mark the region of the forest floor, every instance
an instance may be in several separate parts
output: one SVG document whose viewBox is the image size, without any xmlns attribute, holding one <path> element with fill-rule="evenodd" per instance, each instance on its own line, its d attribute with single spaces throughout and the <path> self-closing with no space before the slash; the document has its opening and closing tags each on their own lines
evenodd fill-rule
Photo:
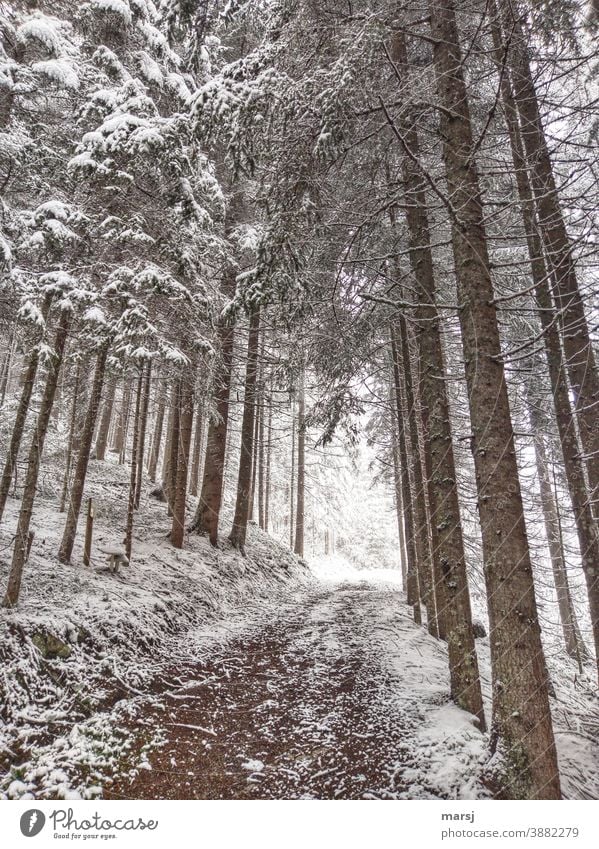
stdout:
<svg viewBox="0 0 599 849">
<path fill-rule="evenodd" d="M 59 465 L 48 465 L 35 512 L 36 536 L 17 611 L 0 610 L 0 798 L 255 798 L 468 799 L 489 797 L 480 775 L 488 758 L 488 738 L 477 730 L 472 717 L 450 702 L 446 647 L 413 622 L 395 571 L 354 569 L 344 558 L 315 559 L 307 566 L 278 541 L 251 526 L 247 557 L 241 557 L 225 540 L 214 550 L 205 538 L 190 535 L 182 552 L 174 550 L 167 539 L 168 523 L 163 504 L 146 498 L 137 520 L 132 565 L 121 575 L 109 575 L 100 551 L 118 538 L 122 515 L 118 495 L 127 485 L 127 469 L 113 464 L 91 463 L 88 488 L 96 503 L 93 568 L 82 568 L 80 538 L 70 567 L 61 566 L 55 557 L 65 517 L 56 511 Z M 599 798 L 599 706 L 592 667 L 580 673 L 558 646 L 548 645 L 548 666 L 556 691 L 552 707 L 565 798 Z M 19 502 L 11 500 L 0 533 L 0 582 L 5 585 Z M 488 718 L 490 701 L 489 639 L 476 640 Z"/>
<path fill-rule="evenodd" d="M 388 799 L 393 798 L 476 798 L 486 794 L 476 779 L 484 754 L 485 740 L 471 723 L 471 717 L 448 702 L 444 650 L 411 622 L 397 586 L 388 581 L 389 574 L 357 573 L 352 581 L 321 582 L 307 589 L 297 606 L 234 640 L 215 656 L 170 670 L 171 686 L 139 706 L 129 722 L 133 734 L 145 725 L 162 729 L 164 743 L 149 755 L 149 768 L 139 771 L 134 778 L 119 777 L 104 791 L 107 798 L 171 798 L 175 799 L 246 798 Z"/>
</svg>

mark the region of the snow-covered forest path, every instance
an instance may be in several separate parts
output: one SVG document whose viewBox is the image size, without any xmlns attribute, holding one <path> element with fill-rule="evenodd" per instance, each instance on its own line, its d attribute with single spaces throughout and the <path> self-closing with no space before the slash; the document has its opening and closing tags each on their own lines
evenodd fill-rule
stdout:
<svg viewBox="0 0 599 849">
<path fill-rule="evenodd" d="M 440 644 L 424 635 L 411 621 L 396 584 L 373 579 L 319 584 L 305 591 L 298 603 L 243 637 L 235 638 L 208 660 L 168 670 L 172 687 L 141 707 L 133 722 L 139 735 L 141 727 L 161 728 L 166 742 L 149 756 L 149 768 L 116 782 L 104 795 L 110 798 L 382 798 L 478 795 L 481 789 L 472 786 L 473 766 L 482 753 L 482 737 L 470 723 L 470 717 L 449 703 L 446 661 Z M 450 749 L 452 754 L 450 772 L 447 757 Z"/>
</svg>

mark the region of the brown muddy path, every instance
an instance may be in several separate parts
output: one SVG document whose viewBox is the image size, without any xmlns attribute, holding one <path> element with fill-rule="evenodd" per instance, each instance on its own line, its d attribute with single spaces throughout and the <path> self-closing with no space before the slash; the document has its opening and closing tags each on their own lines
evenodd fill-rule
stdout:
<svg viewBox="0 0 599 849">
<path fill-rule="evenodd" d="M 135 778 L 118 778 L 104 791 L 104 799 L 291 799 L 296 798 L 341 799 L 395 798 L 406 787 L 402 775 L 402 756 L 414 726 L 422 719 L 416 706 L 398 697 L 395 674 L 388 664 L 389 642 L 397 641 L 398 633 L 392 629 L 372 631 L 372 617 L 379 606 L 399 605 L 399 593 L 359 583 L 313 593 L 301 607 L 277 621 L 268 623 L 257 633 L 231 641 L 217 657 L 168 670 L 175 686 L 142 706 L 130 729 L 138 735 L 145 728 L 161 729 L 165 743 L 149 755 L 150 768 L 139 770 Z"/>
</svg>

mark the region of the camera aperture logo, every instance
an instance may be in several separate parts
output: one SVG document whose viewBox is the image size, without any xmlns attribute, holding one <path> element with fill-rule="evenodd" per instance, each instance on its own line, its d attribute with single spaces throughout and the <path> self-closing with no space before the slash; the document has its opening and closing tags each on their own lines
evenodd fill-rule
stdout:
<svg viewBox="0 0 599 849">
<path fill-rule="evenodd" d="M 29 837 L 37 836 L 42 830 L 45 824 L 46 818 L 43 812 L 37 809 L 31 809 L 22 814 L 20 821 L 20 828 L 23 835 Z"/>
</svg>

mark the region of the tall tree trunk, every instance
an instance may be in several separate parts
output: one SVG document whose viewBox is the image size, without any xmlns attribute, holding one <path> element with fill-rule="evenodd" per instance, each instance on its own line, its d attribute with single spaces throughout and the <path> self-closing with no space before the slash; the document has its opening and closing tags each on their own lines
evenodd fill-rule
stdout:
<svg viewBox="0 0 599 849">
<path fill-rule="evenodd" d="M 139 442 L 137 454 L 137 475 L 135 497 L 135 509 L 139 509 L 143 479 L 144 459 L 149 403 L 151 388 L 152 363 L 149 359 L 145 367 L 145 378 L 143 390 L 143 396 L 140 415 L 140 425 Z"/>
<path fill-rule="evenodd" d="M 53 357 L 48 372 L 29 452 L 27 470 L 22 501 L 18 521 L 13 555 L 6 593 L 3 602 L 4 607 L 15 607 L 18 602 L 24 566 L 28 553 L 28 543 L 31 520 L 44 444 L 56 391 L 58 380 L 71 320 L 71 310 L 62 310 L 54 341 Z"/>
<path fill-rule="evenodd" d="M 573 254 L 561 207 L 529 62 L 527 40 L 521 24 L 522 15 L 515 0 L 500 0 L 505 31 L 511 40 L 510 67 L 516 106 L 519 113 L 522 138 L 529 165 L 531 182 L 536 202 L 540 232 L 545 246 L 545 253 L 552 275 L 554 297 L 560 319 L 567 370 L 575 401 L 581 441 L 584 449 L 595 514 L 599 511 L 599 374 L 588 327 L 583 300 L 579 288 Z M 599 581 L 599 566 L 595 566 L 595 578 Z"/>
<path fill-rule="evenodd" d="M 251 493 L 256 411 L 256 388 L 259 352 L 260 318 L 259 309 L 254 309 L 251 314 L 249 327 L 245 381 L 244 406 L 241 431 L 241 443 L 235 511 L 232 529 L 229 539 L 235 547 L 244 553 L 248 521 L 250 517 L 250 497 Z"/>
<path fill-rule="evenodd" d="M 14 352 L 14 347 L 16 336 L 16 326 L 13 325 L 9 338 L 6 350 L 2 362 L 2 368 L 0 374 L 0 409 L 3 407 L 5 400 L 10 378 L 10 374 L 12 363 L 12 359 Z"/>
<path fill-rule="evenodd" d="M 79 396 L 79 388 L 81 373 L 81 359 L 78 359 L 76 369 L 71 411 L 67 451 L 60 505 L 60 513 L 64 512 L 66 508 L 66 504 L 70 481 L 70 477 L 74 447 L 74 436 L 76 427 Z"/>
<path fill-rule="evenodd" d="M 197 496 L 198 492 L 200 469 L 201 465 L 204 422 L 203 409 L 201 404 L 197 405 L 196 413 L 194 439 L 192 454 L 192 460 L 190 476 L 190 495 Z"/>
<path fill-rule="evenodd" d="M 117 382 L 116 375 L 109 380 L 107 394 L 103 406 L 98 433 L 95 446 L 94 454 L 95 460 L 104 461 L 108 442 L 109 431 L 111 422 Z"/>
<path fill-rule="evenodd" d="M 0 521 L 2 520 L 13 474 L 17 460 L 38 368 L 39 360 L 39 348 L 37 344 L 33 349 L 23 374 L 21 396 L 15 412 L 13 428 L 0 483 Z M 46 322 L 51 303 L 51 296 L 46 296 L 43 303 L 41 312 L 45 323 Z"/>
<path fill-rule="evenodd" d="M 473 136 L 453 0 L 429 0 L 434 60 L 440 106 L 439 116 L 448 193 L 451 205 L 452 238 L 472 432 L 471 442 L 475 465 L 491 632 L 490 636 L 493 683 L 492 750 L 500 754 L 500 792 L 511 798 L 560 798 L 560 784 L 541 637 L 507 391 L 504 372 L 478 175 L 475 161 L 476 147 Z"/>
<path fill-rule="evenodd" d="M 397 353 L 400 359 L 407 414 L 407 438 L 406 447 L 412 475 L 413 489 L 413 527 L 416 550 L 416 567 L 418 572 L 420 589 L 427 614 L 427 627 L 430 634 L 439 636 L 429 531 L 429 525 L 425 497 L 425 482 L 423 476 L 415 399 L 409 345 L 407 336 L 408 332 L 407 323 L 401 314 L 399 320 L 393 330 L 396 337 Z"/>
<path fill-rule="evenodd" d="M 229 400 L 233 360 L 234 326 L 223 321 L 218 328 L 221 356 L 221 366 L 215 379 L 216 417 L 211 417 L 208 428 L 205 463 L 201 494 L 192 527 L 195 531 L 208 536 L 212 545 L 216 546 L 218 538 L 218 526 L 222 500 L 229 411 Z"/>
<path fill-rule="evenodd" d="M 266 447 L 265 488 L 264 513 L 264 531 L 269 532 L 270 514 L 271 471 L 272 453 L 272 397 L 269 396 L 268 403 L 268 413 Z"/>
<path fill-rule="evenodd" d="M 92 443 L 98 411 L 101 401 L 101 396 L 109 347 L 109 342 L 104 342 L 98 352 L 96 362 L 92 387 L 80 441 L 78 456 L 71 492 L 64 531 L 58 554 L 58 558 L 61 563 L 69 563 L 71 558 L 75 540 Z"/>
<path fill-rule="evenodd" d="M 258 520 L 260 529 L 264 530 L 265 526 L 265 429 L 264 416 L 265 410 L 264 406 L 265 402 L 264 375 L 259 389 L 258 398 L 258 408 L 257 413 L 259 417 L 258 440 L 257 450 L 258 468 Z"/>
<path fill-rule="evenodd" d="M 159 394 L 158 405 L 154 427 L 150 456 L 148 468 L 148 477 L 153 483 L 156 479 L 156 474 L 162 439 L 162 434 L 164 423 L 167 387 L 166 380 L 162 376 Z"/>
<path fill-rule="evenodd" d="M 185 534 L 185 519 L 189 462 L 194 410 L 194 394 L 192 381 L 185 375 L 181 380 L 181 389 L 179 395 L 180 410 L 179 415 L 179 429 L 177 468 L 174 496 L 172 528 L 171 529 L 171 542 L 175 548 L 182 548 Z"/>
<path fill-rule="evenodd" d="M 401 473 L 397 432 L 395 425 L 395 416 L 392 408 L 391 412 L 392 422 L 392 457 L 393 461 L 394 499 L 398 529 L 399 559 L 402 578 L 402 587 L 405 592 L 407 589 L 407 565 L 406 546 L 404 526 L 404 512 L 401 483 Z"/>
<path fill-rule="evenodd" d="M 449 403 L 446 388 L 446 372 L 440 332 L 440 319 L 436 303 L 436 290 L 425 184 L 419 164 L 420 150 L 416 116 L 408 114 L 402 135 L 411 156 L 403 156 L 402 169 L 405 191 L 405 214 L 408 230 L 410 263 L 416 288 L 415 330 L 420 364 L 419 397 L 421 405 L 426 479 L 428 484 L 431 535 L 439 633 L 447 638 L 452 697 L 460 706 L 478 717 L 481 730 L 486 729 L 474 636 L 458 495 Z M 409 76 L 408 55 L 403 33 L 399 32 L 394 37 L 391 54 L 403 79 Z"/>
<path fill-rule="evenodd" d="M 599 550 L 599 531 L 593 515 L 582 462 L 578 430 L 571 404 L 565 363 L 556 320 L 556 313 L 548 282 L 548 273 L 544 258 L 544 249 L 535 218 L 535 202 L 528 175 L 524 148 L 521 136 L 516 105 L 509 76 L 502 73 L 501 91 L 525 233 L 539 317 L 541 324 L 556 420 L 563 457 L 568 489 L 573 510 L 590 608 L 595 650 L 599 670 Z M 502 41 L 496 8 L 492 5 L 492 30 L 497 61 L 501 59 Z"/>
<path fill-rule="evenodd" d="M 131 560 L 135 505 L 135 498 L 137 482 L 138 457 L 141 409 L 141 404 L 143 389 L 144 368 L 142 364 L 139 369 L 139 375 L 137 381 L 133 430 L 132 451 L 130 465 L 130 480 L 127 509 L 125 540 L 124 542 L 126 555 L 129 561 Z"/>
<path fill-rule="evenodd" d="M 124 453 L 126 449 L 126 437 L 127 423 L 129 412 L 131 389 L 130 381 L 125 373 L 123 377 L 123 384 L 122 395 L 113 448 L 113 451 L 119 455 L 119 464 L 122 465 L 124 461 Z"/>
<path fill-rule="evenodd" d="M 216 546 L 218 539 L 218 528 L 223 496 L 231 382 L 232 376 L 235 335 L 234 318 L 233 314 L 221 314 L 217 329 L 220 357 L 214 380 L 214 393 L 216 404 L 216 416 L 210 418 L 207 437 L 202 486 L 199 501 L 191 528 L 198 533 L 207 535 L 212 545 Z M 244 204 L 243 193 L 239 186 L 233 186 L 225 218 L 225 231 L 228 236 L 243 218 Z M 226 298 L 232 298 L 236 289 L 237 266 L 233 263 L 228 263 L 223 271 L 222 292 Z"/>
<path fill-rule="evenodd" d="M 173 389 L 171 400 L 172 407 L 169 428 L 169 438 L 165 447 L 165 458 L 163 474 L 163 489 L 168 507 L 167 514 L 172 517 L 173 513 L 179 451 L 181 399 L 182 385 L 181 378 L 178 378 Z"/>
<path fill-rule="evenodd" d="M 289 515 L 289 531 L 290 547 L 292 550 L 294 546 L 295 528 L 295 481 L 296 459 L 296 422 L 293 401 L 291 401 L 291 461 L 290 478 L 289 501 L 290 506 Z"/>
<path fill-rule="evenodd" d="M 297 498 L 294 551 L 299 557 L 304 557 L 304 534 L 305 512 L 305 376 L 303 365 L 299 378 L 298 411 L 297 434 Z"/>
<path fill-rule="evenodd" d="M 420 591 L 418 577 L 417 555 L 415 534 L 414 503 L 412 492 L 412 483 L 410 479 L 408 455 L 408 438 L 406 433 L 408 429 L 407 417 L 403 410 L 399 353 L 393 328 L 390 331 L 395 403 L 395 413 L 397 425 L 403 511 L 405 526 L 407 562 L 406 598 L 408 605 L 412 607 L 416 624 L 421 624 L 422 620 L 420 604 Z"/>
<path fill-rule="evenodd" d="M 556 504 L 550 480 L 545 446 L 539 411 L 529 390 L 528 404 L 529 414 L 532 429 L 539 489 L 547 542 L 549 550 L 561 624 L 567 653 L 578 661 L 589 657 L 583 642 L 578 621 L 570 593 L 563 549 L 560 536 L 560 528 Z"/>
</svg>

